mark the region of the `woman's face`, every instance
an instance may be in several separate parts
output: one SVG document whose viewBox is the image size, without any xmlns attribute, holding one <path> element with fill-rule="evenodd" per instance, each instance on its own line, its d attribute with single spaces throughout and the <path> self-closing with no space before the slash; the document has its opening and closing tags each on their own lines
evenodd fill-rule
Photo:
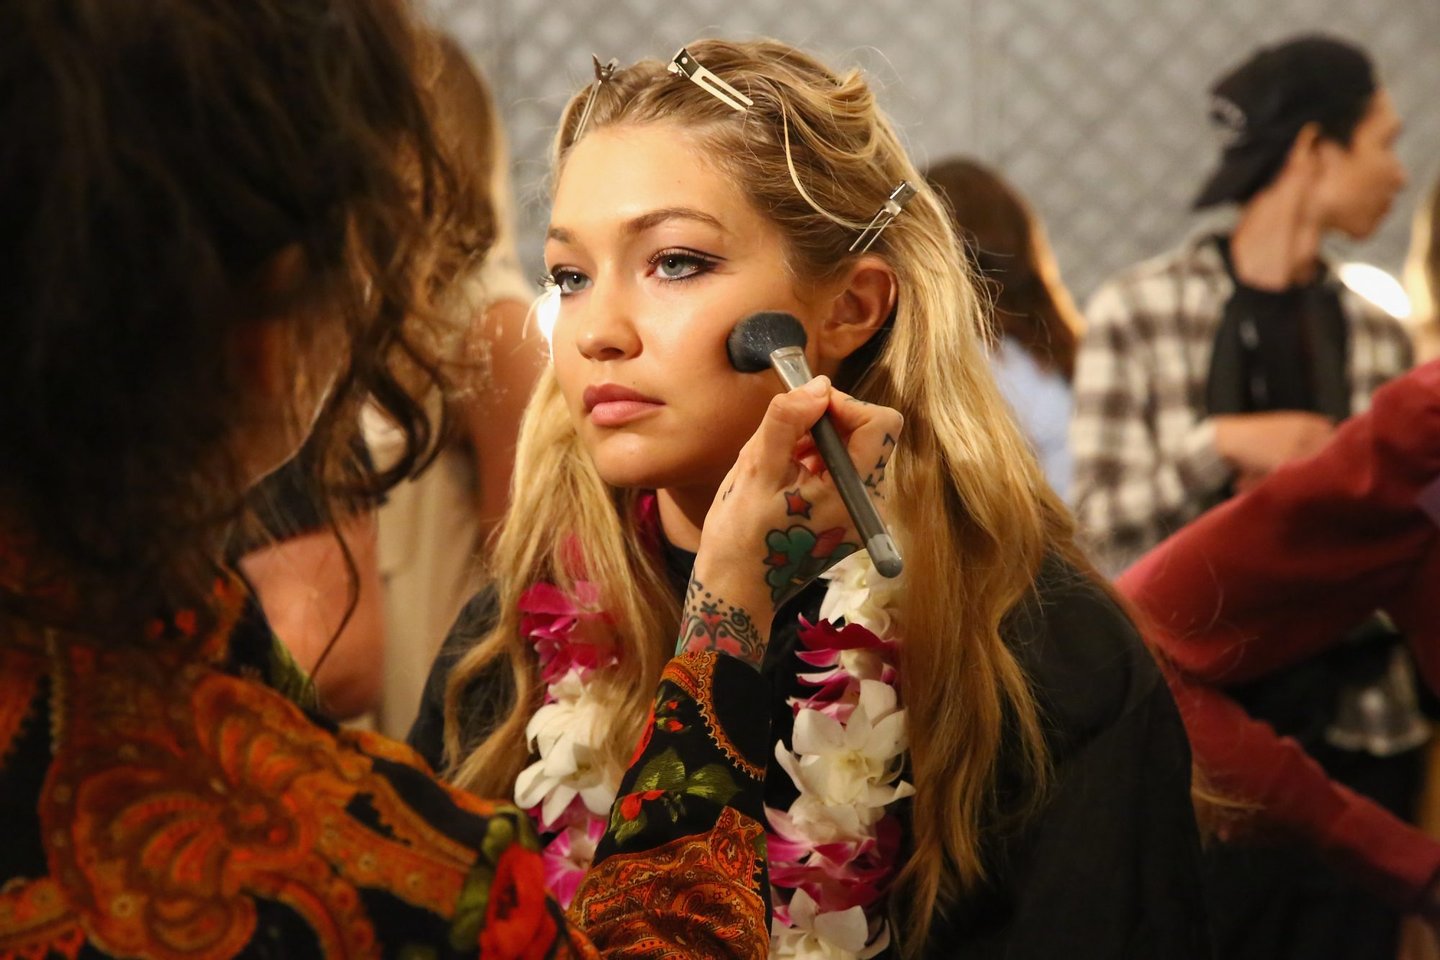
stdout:
<svg viewBox="0 0 1440 960">
<path fill-rule="evenodd" d="M 569 411 L 603 479 L 615 486 L 715 490 L 781 387 L 774 373 L 741 374 L 729 366 L 725 340 L 737 322 L 758 311 L 779 310 L 795 314 L 811 334 L 807 353 L 817 373 L 834 373 L 817 362 L 816 335 L 836 296 L 827 290 L 803 292 L 789 271 L 781 233 L 751 205 L 735 181 L 705 161 L 704 143 L 677 125 L 657 124 L 606 128 L 587 135 L 569 154 L 557 186 L 544 256 L 562 299 L 553 337 L 554 368 Z"/>
</svg>

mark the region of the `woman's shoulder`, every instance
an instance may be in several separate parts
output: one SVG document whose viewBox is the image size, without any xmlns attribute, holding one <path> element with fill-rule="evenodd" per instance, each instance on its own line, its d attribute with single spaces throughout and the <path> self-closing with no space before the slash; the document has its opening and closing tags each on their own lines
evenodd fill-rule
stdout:
<svg viewBox="0 0 1440 960">
<path fill-rule="evenodd" d="M 1030 680 L 1040 702 L 1053 753 L 1058 759 L 1146 708 L 1158 691 L 1164 691 L 1163 678 L 1137 629 L 1111 590 L 1091 573 L 1052 553 L 1045 559 L 1030 595 L 1007 620 L 1007 639 Z"/>
</svg>

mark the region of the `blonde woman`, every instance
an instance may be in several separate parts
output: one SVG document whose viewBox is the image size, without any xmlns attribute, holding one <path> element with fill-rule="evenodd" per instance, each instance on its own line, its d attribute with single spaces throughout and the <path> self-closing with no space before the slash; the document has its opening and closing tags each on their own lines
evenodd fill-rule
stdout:
<svg viewBox="0 0 1440 960">
<path fill-rule="evenodd" d="M 556 141 L 553 207 L 545 254 L 560 305 L 552 358 L 523 422 L 512 502 L 489 563 L 490 585 L 472 602 L 441 654 L 410 740 L 463 788 L 512 795 L 539 823 L 551 888 L 582 917 L 595 896 L 573 888 L 600 831 L 643 837 L 665 819 L 690 815 L 681 803 L 657 818 L 655 800 L 693 777 L 684 755 L 644 768 L 609 812 L 626 759 L 685 720 L 646 709 L 674 637 L 734 626 L 714 607 L 681 621 L 681 597 L 704 593 L 691 568 L 704 516 L 779 385 L 771 374 L 738 374 L 727 361 L 726 335 L 754 311 L 787 310 L 805 325 L 809 364 L 857 398 L 904 414 L 904 450 L 859 465 L 866 480 L 887 483 L 884 503 L 904 545 L 904 578 L 886 582 L 859 552 L 798 594 L 790 587 L 835 547 L 827 529 L 804 535 L 807 498 L 794 495 L 762 551 L 777 608 L 763 670 L 771 696 L 750 706 L 757 722 L 774 722 L 766 789 L 773 956 L 874 957 L 1205 956 L 1208 942 L 1198 893 L 1188 751 L 1174 705 L 1134 628 L 1073 544 L 1070 523 L 1006 412 L 986 366 L 980 309 L 947 213 L 916 171 L 859 72 L 835 73 L 801 51 L 774 41 L 698 41 L 667 62 L 596 66 L 596 81 L 568 103 Z"/>
</svg>

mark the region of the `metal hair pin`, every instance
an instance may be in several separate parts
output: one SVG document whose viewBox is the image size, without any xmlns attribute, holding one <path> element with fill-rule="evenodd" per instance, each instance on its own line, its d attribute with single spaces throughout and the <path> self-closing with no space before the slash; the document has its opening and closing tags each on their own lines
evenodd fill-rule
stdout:
<svg viewBox="0 0 1440 960">
<path fill-rule="evenodd" d="M 848 251 L 864 253 L 871 247 L 883 231 L 902 211 L 904 207 L 918 190 L 907 181 L 902 181 L 892 192 L 864 230 L 860 233 L 850 247 Z"/>
<path fill-rule="evenodd" d="M 603 65 L 599 60 L 598 55 L 592 54 L 595 76 L 595 80 L 591 87 L 572 139 L 577 141 L 585 129 L 591 115 L 597 95 L 601 86 L 612 79 L 619 66 L 618 59 L 612 58 Z"/>
<path fill-rule="evenodd" d="M 672 60 L 667 69 L 671 72 L 689 79 L 727 105 L 739 112 L 744 112 L 753 105 L 753 101 L 700 64 L 683 46 Z"/>
</svg>

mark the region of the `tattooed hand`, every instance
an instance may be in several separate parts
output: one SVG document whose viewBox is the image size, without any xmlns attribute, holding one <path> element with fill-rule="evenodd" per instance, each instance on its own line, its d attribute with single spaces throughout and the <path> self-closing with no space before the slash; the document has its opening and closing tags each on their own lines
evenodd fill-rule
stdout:
<svg viewBox="0 0 1440 960">
<path fill-rule="evenodd" d="M 877 504 L 883 504 L 887 467 L 894 452 L 902 421 L 900 414 L 889 408 L 859 402 L 832 387 L 827 378 L 819 377 L 804 387 L 775 397 L 754 437 L 744 446 L 708 512 L 682 622 L 681 649 L 716 649 L 759 663 L 775 610 L 833 564 L 859 549 L 860 539 L 837 490 L 811 440 L 809 430 L 827 410 Z"/>
</svg>

